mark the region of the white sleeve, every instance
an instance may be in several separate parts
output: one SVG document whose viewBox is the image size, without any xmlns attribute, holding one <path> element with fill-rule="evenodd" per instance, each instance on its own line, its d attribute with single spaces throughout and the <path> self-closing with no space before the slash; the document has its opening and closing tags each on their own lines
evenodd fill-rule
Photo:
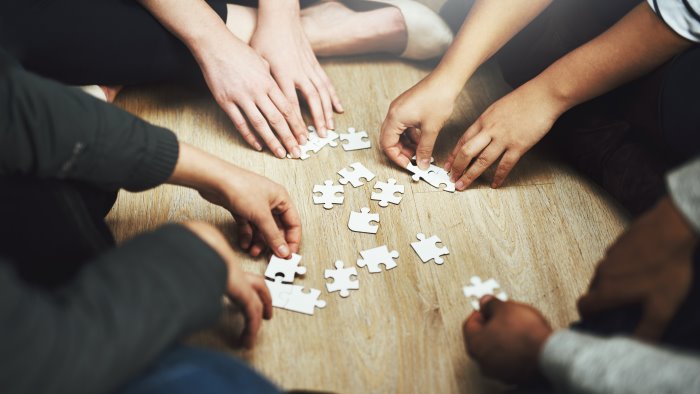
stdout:
<svg viewBox="0 0 700 394">
<path fill-rule="evenodd" d="M 693 42 L 700 42 L 700 0 L 647 0 L 653 11 L 672 29 L 681 36 Z"/>
<path fill-rule="evenodd" d="M 666 177 L 668 189 L 672 199 L 676 206 L 690 223 L 698 234 L 700 234 L 700 157 L 672 171 Z"/>
<path fill-rule="evenodd" d="M 570 393 L 605 393 L 612 394 L 623 393 L 648 394 L 667 393 L 700 393 L 700 356 L 650 345 L 624 337 L 603 338 L 567 330 L 561 330 L 552 334 L 545 344 L 539 359 L 541 370 L 559 392 Z"/>
</svg>

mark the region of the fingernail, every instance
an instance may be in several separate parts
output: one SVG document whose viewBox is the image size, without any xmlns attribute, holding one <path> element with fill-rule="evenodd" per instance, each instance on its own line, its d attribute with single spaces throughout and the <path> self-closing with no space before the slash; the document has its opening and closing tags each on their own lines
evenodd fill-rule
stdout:
<svg viewBox="0 0 700 394">
<path fill-rule="evenodd" d="M 430 160 L 428 159 L 421 159 L 420 161 L 421 167 L 426 168 L 430 166 Z"/>
<path fill-rule="evenodd" d="M 301 145 L 305 145 L 308 141 L 307 137 L 305 135 L 301 135 L 299 138 L 300 142 Z"/>
<path fill-rule="evenodd" d="M 464 182 L 460 180 L 460 181 L 457 182 L 455 186 L 459 191 L 463 190 L 465 186 Z"/>
<path fill-rule="evenodd" d="M 297 146 L 296 146 L 292 148 L 292 154 L 294 157 L 295 158 L 299 158 L 301 153 L 300 148 Z"/>
<path fill-rule="evenodd" d="M 278 247 L 277 250 L 280 255 L 285 256 L 289 255 L 289 250 L 287 246 L 283 244 Z"/>
<path fill-rule="evenodd" d="M 327 135 L 327 130 L 325 126 L 321 126 L 318 131 L 320 136 L 325 138 Z"/>
<path fill-rule="evenodd" d="M 262 147 L 259 143 L 255 143 L 255 149 L 258 151 L 262 151 L 263 148 Z"/>
<path fill-rule="evenodd" d="M 449 163 L 446 163 L 444 167 L 445 171 L 449 172 L 451 168 L 451 163 L 447 162 Z"/>
<path fill-rule="evenodd" d="M 282 159 L 283 158 L 285 158 L 286 154 L 286 153 L 285 149 L 280 147 L 275 152 L 278 157 Z"/>
<path fill-rule="evenodd" d="M 340 112 L 344 112 L 344 108 L 341 103 L 338 103 L 338 111 Z"/>
<path fill-rule="evenodd" d="M 329 119 L 328 119 L 327 123 L 330 130 L 334 130 L 335 128 L 334 124 L 334 120 L 331 118 Z"/>
</svg>

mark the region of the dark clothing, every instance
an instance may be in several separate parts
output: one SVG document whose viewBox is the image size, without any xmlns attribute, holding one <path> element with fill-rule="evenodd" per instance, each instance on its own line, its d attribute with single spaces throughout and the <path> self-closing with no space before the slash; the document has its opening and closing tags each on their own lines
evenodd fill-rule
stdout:
<svg viewBox="0 0 700 394">
<path fill-rule="evenodd" d="M 245 364 L 231 357 L 219 352 L 211 351 L 185 346 L 179 346 L 166 352 L 141 376 L 137 378 L 117 393 L 122 394 L 245 394 L 267 394 L 280 393 L 276 387 Z"/>
<path fill-rule="evenodd" d="M 29 74 L 14 64 L 0 50 L 0 275 L 0 320 L 3 324 L 0 339 L 0 385 L 3 393 L 96 393 L 112 391 L 143 370 L 177 339 L 213 323 L 219 315 L 227 270 L 219 255 L 184 227 L 173 225 L 139 236 L 117 248 L 103 220 L 119 188 L 140 191 L 163 183 L 173 171 L 178 155 L 178 143 L 172 132 L 146 123 L 116 108 L 79 92 Z"/>
<path fill-rule="evenodd" d="M 655 204 L 666 192 L 664 174 L 674 167 L 700 153 L 700 83 L 700 48 L 696 45 L 650 74 L 601 96 L 571 109 L 558 120 L 544 141 L 554 144 L 554 150 L 578 170 L 599 184 L 622 204 L 633 215 L 641 214 Z M 556 60 L 605 31 L 641 2 L 637 0 L 557 0 L 499 51 L 494 57 L 501 68 L 505 79 L 513 88 L 517 88 L 543 71 Z M 471 7 L 471 1 L 449 0 L 440 12 L 456 33 Z"/>
</svg>

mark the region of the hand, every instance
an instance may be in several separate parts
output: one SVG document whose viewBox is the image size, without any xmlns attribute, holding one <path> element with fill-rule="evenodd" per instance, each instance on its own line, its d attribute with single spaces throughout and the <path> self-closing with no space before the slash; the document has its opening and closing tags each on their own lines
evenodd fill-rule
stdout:
<svg viewBox="0 0 700 394">
<path fill-rule="evenodd" d="M 248 144 L 258 150 L 262 149 L 259 137 L 278 158 L 284 158 L 289 151 L 295 158 L 301 154 L 298 144 L 304 144 L 309 136 L 300 113 L 282 91 L 271 75 L 269 64 L 251 48 L 228 33 L 216 38 L 215 43 L 205 47 L 198 52 L 198 59 L 205 79 L 216 101 L 227 114 Z M 260 136 L 255 135 L 249 126 L 248 121 Z"/>
<path fill-rule="evenodd" d="M 278 256 L 284 258 L 299 250 L 301 239 L 301 225 L 299 215 L 286 190 L 281 186 L 262 176 L 233 165 L 216 157 L 184 143 L 180 143 L 179 158 L 174 172 L 170 179 L 169 183 L 195 188 L 205 199 L 230 211 L 236 220 L 239 230 L 239 244 L 253 256 L 258 256 L 268 247 Z"/>
<path fill-rule="evenodd" d="M 333 117 L 333 111 L 343 112 L 342 106 L 332 83 L 320 65 L 302 28 L 299 13 L 299 2 L 282 2 L 276 1 L 270 8 L 261 2 L 257 27 L 250 43 L 252 48 L 256 50 L 259 55 L 269 63 L 272 74 L 286 97 L 301 118 L 301 111 L 297 95 L 297 89 L 302 93 L 309 106 L 315 127 L 321 136 L 325 138 L 327 129 L 335 129 Z"/>
<path fill-rule="evenodd" d="M 440 88 L 442 82 L 432 81 L 429 76 L 402 94 L 391 103 L 387 116 L 382 125 L 380 141 L 381 147 L 389 159 L 403 168 L 407 166 L 415 153 L 418 166 L 423 169 L 428 169 L 437 136 L 453 111 L 455 96 Z"/>
<path fill-rule="evenodd" d="M 519 159 L 547 133 L 562 112 L 561 103 L 545 90 L 537 88 L 535 84 L 529 82 L 492 104 L 463 135 L 448 157 L 445 169 L 451 172 L 451 178 L 458 190 L 464 190 L 487 169 L 500 158 L 492 183 L 493 188 L 500 187 Z"/>
<path fill-rule="evenodd" d="M 538 364 L 539 355 L 547 339 L 553 331 L 543 316 L 532 307 L 510 301 L 504 302 L 490 296 L 485 296 L 480 300 L 481 306 L 481 312 L 476 311 L 464 322 L 463 329 L 464 338 L 468 353 L 480 366 L 484 375 L 511 383 L 523 384 L 532 382 L 539 377 Z"/>
<path fill-rule="evenodd" d="M 252 348 L 255 341 L 263 319 L 268 320 L 272 318 L 272 298 L 262 276 L 252 273 L 244 272 L 236 261 L 235 256 L 224 236 L 215 228 L 208 224 L 200 222 L 188 222 L 183 225 L 198 236 L 221 256 L 227 267 L 227 294 L 233 302 L 241 308 L 245 316 L 246 323 L 241 338 L 241 343 L 248 348 Z"/>
<path fill-rule="evenodd" d="M 605 257 L 598 265 L 588 293 L 581 298 L 578 305 L 582 318 L 588 318 L 605 310 L 631 304 L 642 304 L 642 316 L 634 335 L 645 340 L 658 340 L 663 334 L 668 323 L 673 317 L 690 290 L 693 274 L 692 257 L 698 238 L 668 196 L 659 202 L 657 206 L 633 223 L 608 251 Z"/>
</svg>

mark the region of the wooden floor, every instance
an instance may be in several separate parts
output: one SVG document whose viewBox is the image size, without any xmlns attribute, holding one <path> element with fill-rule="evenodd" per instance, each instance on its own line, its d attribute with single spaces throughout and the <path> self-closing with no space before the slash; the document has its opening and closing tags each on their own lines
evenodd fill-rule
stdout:
<svg viewBox="0 0 700 394">
<path fill-rule="evenodd" d="M 496 392 L 502 387 L 481 377 L 476 366 L 466 356 L 461 335 L 461 323 L 472 310 L 460 291 L 471 275 L 497 278 L 512 298 L 538 306 L 557 328 L 576 319 L 575 301 L 587 285 L 595 263 L 626 223 L 625 217 L 603 193 L 562 164 L 537 151 L 526 156 L 503 189 L 493 191 L 484 182 L 462 193 L 439 192 L 425 184 L 413 184 L 406 172 L 390 164 L 378 149 L 378 131 L 391 100 L 426 74 L 428 67 L 377 58 L 323 62 L 343 100 L 347 113 L 336 118 L 338 130 L 351 126 L 369 131 L 373 149 L 353 152 L 327 148 L 306 161 L 280 160 L 267 153 L 259 153 L 247 148 L 229 121 L 203 88 L 160 86 L 126 90 L 116 102 L 120 106 L 156 124 L 173 129 L 181 139 L 249 169 L 262 173 L 286 186 L 300 210 L 304 226 L 303 261 L 309 271 L 300 283 L 323 290 L 322 297 L 329 304 L 313 317 L 277 309 L 273 321 L 265 323 L 256 349 L 242 353 L 228 346 L 238 323 L 234 315 L 228 315 L 216 329 L 196 336 L 193 341 L 239 355 L 283 388 L 327 390 L 342 393 L 460 393 Z M 168 186 L 138 194 L 122 193 L 108 220 L 120 241 L 170 221 L 194 219 L 208 220 L 228 232 L 233 221 L 227 212 L 204 201 L 193 191 Z M 336 171 L 357 160 L 365 164 L 382 180 L 392 177 L 408 187 L 401 204 L 382 209 L 369 200 L 371 187 L 345 188 L 345 204 L 329 211 L 312 204 L 311 187 L 335 176 Z M 460 98 L 455 114 L 440 139 L 435 158 L 440 165 L 461 133 L 487 105 L 506 91 L 495 68 L 485 67 L 472 79 Z M 354 264 L 361 250 L 384 244 L 399 251 L 398 268 L 373 276 L 360 269 L 361 288 L 346 299 L 326 292 L 323 272 L 338 259 Z M 451 252 L 443 266 L 422 263 L 409 246 L 419 232 L 439 235 Z M 349 213 L 366 205 L 381 213 L 381 225 L 377 236 L 350 232 L 347 227 Z M 263 273 L 266 261 L 239 253 L 241 263 L 249 270 Z"/>
</svg>

